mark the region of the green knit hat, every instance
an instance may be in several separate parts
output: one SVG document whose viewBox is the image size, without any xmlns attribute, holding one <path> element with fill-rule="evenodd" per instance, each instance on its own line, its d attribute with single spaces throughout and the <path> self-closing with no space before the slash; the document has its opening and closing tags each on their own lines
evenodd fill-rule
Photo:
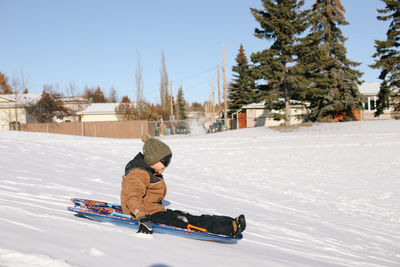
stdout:
<svg viewBox="0 0 400 267">
<path fill-rule="evenodd" d="M 151 138 L 150 136 L 146 134 L 146 135 L 142 136 L 142 141 L 144 142 L 143 149 L 144 161 L 148 166 L 152 165 L 156 163 L 165 157 L 172 154 L 170 147 L 160 140 L 155 138 Z"/>
</svg>

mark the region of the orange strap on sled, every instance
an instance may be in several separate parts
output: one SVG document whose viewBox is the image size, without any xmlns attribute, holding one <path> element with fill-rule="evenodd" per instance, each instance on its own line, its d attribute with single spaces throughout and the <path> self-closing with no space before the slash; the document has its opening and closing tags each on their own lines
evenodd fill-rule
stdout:
<svg viewBox="0 0 400 267">
<path fill-rule="evenodd" d="M 187 226 L 188 231 L 189 230 L 196 230 L 202 232 L 206 232 L 208 231 L 204 228 L 202 228 L 189 224 Z"/>
</svg>

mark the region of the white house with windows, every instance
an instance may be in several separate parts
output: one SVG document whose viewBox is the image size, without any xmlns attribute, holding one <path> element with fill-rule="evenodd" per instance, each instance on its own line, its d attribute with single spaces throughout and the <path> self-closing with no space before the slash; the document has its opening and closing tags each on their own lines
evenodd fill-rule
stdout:
<svg viewBox="0 0 400 267">
<path fill-rule="evenodd" d="M 380 89 L 380 83 L 364 83 L 358 87 L 360 92 L 363 96 L 364 110 L 361 111 L 361 120 L 367 120 L 388 119 L 392 119 L 393 117 L 393 111 L 391 107 L 389 107 L 383 111 L 385 112 L 378 117 L 375 117 L 374 114 L 376 111 L 376 105 L 378 98 L 378 93 Z"/>
</svg>

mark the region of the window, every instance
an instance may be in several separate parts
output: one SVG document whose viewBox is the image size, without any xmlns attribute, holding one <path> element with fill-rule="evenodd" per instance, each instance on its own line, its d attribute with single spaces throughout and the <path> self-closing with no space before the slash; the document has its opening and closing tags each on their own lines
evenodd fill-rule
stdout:
<svg viewBox="0 0 400 267">
<path fill-rule="evenodd" d="M 364 109 L 367 110 L 368 110 L 368 99 L 364 99 Z"/>
<path fill-rule="evenodd" d="M 371 110 L 375 110 L 376 106 L 375 108 L 375 100 L 371 99 L 370 102 L 370 104 Z"/>
</svg>

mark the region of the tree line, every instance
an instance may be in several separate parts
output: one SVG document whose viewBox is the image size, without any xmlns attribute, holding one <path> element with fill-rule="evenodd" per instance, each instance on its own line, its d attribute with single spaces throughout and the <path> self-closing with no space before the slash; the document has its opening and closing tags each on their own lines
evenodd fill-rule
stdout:
<svg viewBox="0 0 400 267">
<path fill-rule="evenodd" d="M 308 103 L 310 111 L 308 119 L 312 121 L 318 121 L 331 120 L 339 117 L 345 120 L 352 120 L 354 110 L 362 109 L 362 98 L 357 86 L 363 82 L 361 79 L 362 73 L 355 68 L 361 64 L 350 60 L 346 56 L 345 38 L 340 28 L 349 24 L 344 17 L 345 9 L 339 0 L 317 0 L 310 9 L 303 9 L 304 0 L 262 0 L 263 9 L 251 8 L 251 13 L 259 24 L 254 33 L 255 37 L 272 43 L 268 48 L 250 55 L 251 64 L 246 56 L 242 44 L 236 59 L 236 65 L 232 67 L 233 79 L 229 88 L 230 107 L 231 113 L 236 111 L 244 105 L 251 103 L 265 101 L 267 108 L 286 111 L 283 118 L 288 125 L 290 121 L 290 101 L 295 100 L 301 103 Z M 384 109 L 390 105 L 399 111 L 400 105 L 398 99 L 400 87 L 400 55 L 399 51 L 400 43 L 400 2 L 396 0 L 381 0 L 386 4 L 385 8 L 377 11 L 383 15 L 376 17 L 380 20 L 390 21 L 390 26 L 387 32 L 387 40 L 374 42 L 377 51 L 373 56 L 376 61 L 370 67 L 381 70 L 379 77 L 382 81 L 378 96 L 376 116 L 382 114 Z"/>
<path fill-rule="evenodd" d="M 144 119 L 154 121 L 162 119 L 167 120 L 173 119 L 178 120 L 186 120 L 188 111 L 204 111 L 203 104 L 193 102 L 190 106 L 184 98 L 182 86 L 178 90 L 176 98 L 170 96 L 162 84 L 159 91 L 165 90 L 161 104 L 153 104 L 145 100 L 141 92 L 143 89 L 140 66 L 136 74 L 137 84 L 136 82 L 137 89 L 136 102 L 132 100 L 126 95 L 119 102 L 115 88 L 110 89 L 109 95 L 105 94 L 103 89 L 99 86 L 95 87 L 85 87 L 82 93 L 77 93 L 76 87 L 71 83 L 67 89 L 72 96 L 77 95 L 91 103 L 120 103 L 120 105 L 114 110 L 126 120 L 140 120 Z M 54 117 L 61 118 L 68 116 L 73 115 L 74 111 L 68 109 L 63 101 L 64 97 L 57 86 L 45 84 L 39 100 L 35 103 L 24 103 L 24 106 L 31 118 L 39 122 L 51 122 Z M 27 94 L 29 90 L 25 87 L 21 92 L 21 82 L 15 78 L 11 81 L 4 73 L 0 72 L 0 94 L 15 94 L 17 99 L 22 94 Z M 163 68 L 165 73 L 161 76 L 161 80 L 168 77 L 166 73 L 165 60 L 163 55 Z M 172 117 L 171 112 L 171 102 L 172 104 Z"/>
<path fill-rule="evenodd" d="M 74 115 L 74 111 L 65 106 L 63 94 L 59 92 L 58 87 L 50 84 L 45 84 L 39 100 L 35 102 L 31 102 L 29 99 L 23 103 L 15 103 L 22 106 L 26 109 L 27 113 L 30 118 L 39 122 L 51 122 L 55 117 L 60 118 L 67 116 Z M 28 94 L 28 88 L 20 85 L 25 85 L 26 82 L 22 79 L 22 83 L 19 79 L 15 78 L 10 82 L 8 77 L 4 73 L 0 72 L 0 94 L 11 94 L 15 96 L 15 101 L 17 102 L 21 99 L 23 94 Z M 100 86 L 98 86 L 93 88 L 87 87 L 83 90 L 85 91 L 78 96 L 92 103 L 108 103 L 117 101 L 116 90 L 111 88 L 109 96 L 106 96 Z M 76 89 L 74 85 L 70 84 L 70 90 L 73 98 Z"/>
</svg>

